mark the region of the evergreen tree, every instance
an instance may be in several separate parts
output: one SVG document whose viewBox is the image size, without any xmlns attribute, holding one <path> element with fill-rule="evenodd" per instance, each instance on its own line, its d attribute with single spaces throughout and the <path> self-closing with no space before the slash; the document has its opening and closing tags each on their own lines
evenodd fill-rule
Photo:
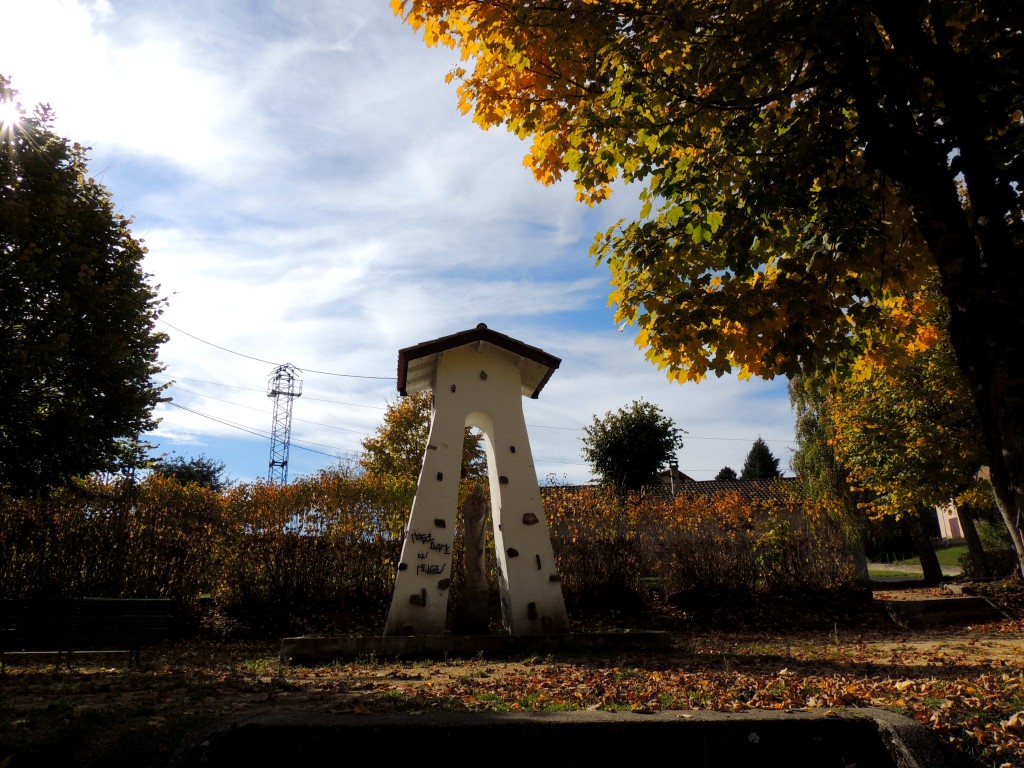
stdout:
<svg viewBox="0 0 1024 768">
<path fill-rule="evenodd" d="M 774 457 L 766 443 L 759 437 L 753 444 L 746 457 L 740 478 L 744 480 L 777 478 L 781 476 L 778 466 L 779 459 Z"/>
<path fill-rule="evenodd" d="M 724 466 L 714 478 L 717 481 L 723 481 L 736 480 L 738 476 L 734 469 L 728 466 Z"/>
</svg>

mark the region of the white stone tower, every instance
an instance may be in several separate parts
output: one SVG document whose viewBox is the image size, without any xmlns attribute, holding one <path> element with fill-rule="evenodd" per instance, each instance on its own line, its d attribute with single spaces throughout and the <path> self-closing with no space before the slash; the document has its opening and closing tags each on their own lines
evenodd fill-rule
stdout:
<svg viewBox="0 0 1024 768">
<path fill-rule="evenodd" d="M 442 635 L 445 631 L 465 427 L 477 427 L 484 435 L 503 622 L 511 635 L 568 634 L 569 624 L 553 554 L 522 409 L 522 396 L 536 398 L 561 360 L 491 329 L 482 323 L 472 329 L 399 350 L 397 387 L 402 396 L 432 388 L 433 406 L 429 438 L 408 523 L 384 635 Z"/>
</svg>

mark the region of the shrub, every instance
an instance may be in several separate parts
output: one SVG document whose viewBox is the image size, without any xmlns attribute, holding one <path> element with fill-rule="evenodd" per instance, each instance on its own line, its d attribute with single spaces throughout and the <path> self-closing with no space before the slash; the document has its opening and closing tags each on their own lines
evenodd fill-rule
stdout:
<svg viewBox="0 0 1024 768">
<path fill-rule="evenodd" d="M 240 484 L 219 493 L 192 483 L 182 485 L 172 477 L 155 474 L 139 484 L 90 482 L 42 499 L 0 498 L 0 591 L 5 597 L 52 596 L 164 597 L 173 599 L 200 624 L 227 632 L 276 633 L 338 632 L 382 625 L 392 596 L 404 529 L 415 491 L 411 483 L 331 471 L 285 485 Z M 542 488 L 542 500 L 567 608 L 614 612 L 636 607 L 649 598 L 652 582 L 664 594 L 681 591 L 779 593 L 800 589 L 818 592 L 852 584 L 853 562 L 839 526 L 790 497 L 757 504 L 736 494 L 707 498 L 643 491 L 624 496 L 604 487 L 552 486 Z M 465 547 L 461 524 L 454 540 L 450 606 L 456 606 L 465 580 Z M 498 592 L 492 532 L 488 526 L 488 579 L 493 593 Z"/>
</svg>

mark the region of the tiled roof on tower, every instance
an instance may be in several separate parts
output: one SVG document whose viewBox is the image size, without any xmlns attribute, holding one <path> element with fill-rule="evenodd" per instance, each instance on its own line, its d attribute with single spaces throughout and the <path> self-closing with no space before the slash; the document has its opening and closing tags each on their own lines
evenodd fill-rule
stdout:
<svg viewBox="0 0 1024 768">
<path fill-rule="evenodd" d="M 535 399 L 560 363 L 560 359 L 537 348 L 490 329 L 482 322 L 474 328 L 404 348 L 398 351 L 397 389 L 402 396 L 431 388 L 439 357 L 446 351 L 468 345 L 487 345 L 511 356 L 520 369 L 523 396 Z"/>
</svg>

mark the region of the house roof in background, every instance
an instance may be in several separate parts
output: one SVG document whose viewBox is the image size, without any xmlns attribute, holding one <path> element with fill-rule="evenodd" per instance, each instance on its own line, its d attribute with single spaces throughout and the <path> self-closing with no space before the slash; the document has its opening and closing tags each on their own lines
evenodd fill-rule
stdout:
<svg viewBox="0 0 1024 768">
<path fill-rule="evenodd" d="M 700 496 L 718 496 L 728 494 L 737 494 L 747 499 L 755 501 L 776 501 L 784 499 L 788 493 L 794 486 L 796 478 L 779 477 L 771 479 L 690 481 L 681 483 L 678 489 L 679 495 Z"/>
<path fill-rule="evenodd" d="M 708 498 L 731 494 L 735 494 L 750 502 L 782 501 L 787 499 L 797 480 L 793 477 L 782 477 L 770 479 L 742 480 L 717 480 L 705 481 L 693 480 L 680 472 L 680 480 L 676 488 L 676 495 Z M 599 484 L 594 483 L 587 485 L 553 486 L 557 490 L 570 490 L 585 489 L 594 490 L 601 488 Z M 662 473 L 663 480 L 660 486 L 653 489 L 669 498 L 672 494 L 666 473 Z M 542 492 L 552 486 L 542 486 Z"/>
</svg>

